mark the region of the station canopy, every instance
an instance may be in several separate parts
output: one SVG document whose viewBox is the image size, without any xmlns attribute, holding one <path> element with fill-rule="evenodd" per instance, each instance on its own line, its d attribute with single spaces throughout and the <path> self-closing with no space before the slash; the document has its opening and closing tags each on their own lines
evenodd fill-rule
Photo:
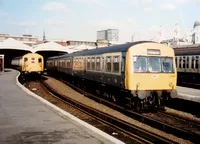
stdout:
<svg viewBox="0 0 200 144">
<path fill-rule="evenodd" d="M 76 51 L 88 50 L 96 48 L 94 46 L 90 46 L 83 44 L 82 45 L 78 45 L 70 48 L 71 50 Z"/>
<path fill-rule="evenodd" d="M 57 42 L 51 41 L 49 42 L 40 44 L 33 46 L 33 52 L 44 51 L 56 51 L 60 52 L 58 51 L 70 53 L 72 51 L 70 50 L 65 47 L 61 45 L 56 43 Z"/>
<path fill-rule="evenodd" d="M 32 52 L 33 49 L 31 49 L 33 48 L 23 43 L 12 38 L 7 38 L 9 39 L 4 40 L 1 42 L 0 43 L 0 50 L 10 50 L 8 49 L 15 50 L 21 50 L 28 51 Z"/>
</svg>

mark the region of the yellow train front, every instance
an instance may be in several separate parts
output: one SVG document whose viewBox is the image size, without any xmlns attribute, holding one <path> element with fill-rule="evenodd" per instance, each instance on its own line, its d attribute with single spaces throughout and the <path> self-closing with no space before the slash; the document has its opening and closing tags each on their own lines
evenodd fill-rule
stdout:
<svg viewBox="0 0 200 144">
<path fill-rule="evenodd" d="M 144 109 L 148 105 L 156 107 L 160 107 L 164 106 L 167 99 L 171 97 L 175 97 L 177 94 L 176 88 L 177 76 L 175 61 L 174 51 L 172 48 L 162 44 L 154 43 L 141 43 L 143 44 L 136 45 L 128 50 L 126 57 L 126 64 L 125 85 L 125 89 L 130 90 L 133 96 L 137 98 L 140 103 L 134 102 L 137 103 L 136 109 Z"/>
<path fill-rule="evenodd" d="M 24 56 L 14 58 L 11 62 L 11 66 L 12 65 L 15 67 L 24 74 L 42 74 L 44 70 L 44 60 L 43 56 L 40 55 L 36 53 L 30 53 L 23 55 Z"/>
</svg>

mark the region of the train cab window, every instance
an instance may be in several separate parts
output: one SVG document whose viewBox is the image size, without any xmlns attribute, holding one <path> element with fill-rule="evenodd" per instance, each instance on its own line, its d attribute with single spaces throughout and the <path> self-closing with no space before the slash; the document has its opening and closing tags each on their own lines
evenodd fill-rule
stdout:
<svg viewBox="0 0 200 144">
<path fill-rule="evenodd" d="M 42 61 L 42 59 L 40 57 L 38 60 L 38 63 L 41 63 Z"/>
<path fill-rule="evenodd" d="M 161 58 L 162 66 L 162 72 L 166 73 L 170 73 L 174 72 L 173 63 L 173 58 L 169 58 L 163 57 L 165 58 Z"/>
<path fill-rule="evenodd" d="M 160 72 L 161 70 L 161 65 L 160 67 L 161 61 L 161 59 L 157 57 L 149 57 L 148 60 L 148 71 L 151 72 Z"/>
<path fill-rule="evenodd" d="M 118 73 L 119 71 L 119 56 L 114 56 L 113 59 L 113 72 L 114 72 Z"/>
<path fill-rule="evenodd" d="M 25 57 L 24 60 L 24 62 L 28 61 L 28 58 Z"/>
<path fill-rule="evenodd" d="M 140 56 L 138 57 L 133 57 L 134 71 L 135 72 L 147 72 L 147 58 L 145 57 Z"/>
<path fill-rule="evenodd" d="M 88 57 L 87 60 L 87 70 L 90 70 L 90 57 Z"/>
<path fill-rule="evenodd" d="M 96 71 L 100 71 L 100 57 L 96 57 Z"/>
<path fill-rule="evenodd" d="M 111 72 L 111 56 L 107 56 L 106 59 L 106 70 L 107 72 Z"/>
<path fill-rule="evenodd" d="M 95 70 L 95 57 L 92 57 L 91 68 L 93 70 Z"/>
</svg>

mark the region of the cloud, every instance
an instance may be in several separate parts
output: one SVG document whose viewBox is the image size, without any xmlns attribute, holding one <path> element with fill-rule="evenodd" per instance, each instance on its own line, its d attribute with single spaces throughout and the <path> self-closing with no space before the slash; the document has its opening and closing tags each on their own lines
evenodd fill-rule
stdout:
<svg viewBox="0 0 200 144">
<path fill-rule="evenodd" d="M 44 23 L 42 24 L 46 25 L 57 26 L 55 25 L 59 26 L 57 25 L 63 25 L 66 23 L 62 20 L 50 19 L 48 19 L 42 22 Z"/>
<path fill-rule="evenodd" d="M 171 11 L 177 9 L 175 8 L 177 7 L 172 4 L 163 4 L 159 7 L 163 10 L 167 10 Z"/>
<path fill-rule="evenodd" d="M 65 4 L 57 2 L 48 2 L 50 3 L 45 3 L 47 4 L 43 5 L 41 9 L 45 11 L 60 11 L 65 9 Z"/>
<path fill-rule="evenodd" d="M 153 0 L 142 0 L 141 2 L 144 4 L 149 4 L 153 2 Z"/>
<path fill-rule="evenodd" d="M 147 7 L 143 9 L 145 10 L 143 11 L 148 11 L 148 12 L 153 10 L 152 7 Z"/>
<path fill-rule="evenodd" d="M 9 14 L 5 12 L 1 12 L 0 10 L 0 17 L 3 17 L 8 15 Z"/>
<path fill-rule="evenodd" d="M 121 0 L 119 1 L 133 7 L 139 6 L 140 2 L 139 4 L 139 0 Z"/>
<path fill-rule="evenodd" d="M 8 22 L 8 24 L 19 26 L 26 26 L 24 27 L 31 26 L 35 26 L 36 24 L 36 22 L 34 21 L 26 21 L 16 22 L 10 21 L 12 22 Z"/>
<path fill-rule="evenodd" d="M 74 0 L 72 1 L 76 2 L 89 5 L 93 5 L 93 4 L 101 6 L 107 5 L 106 4 L 107 1 L 105 0 Z"/>
<path fill-rule="evenodd" d="M 174 1 L 178 4 L 200 4 L 200 0 L 176 0 Z"/>
<path fill-rule="evenodd" d="M 97 20 L 89 21 L 88 23 L 94 26 L 101 28 L 107 28 L 105 29 L 110 28 L 118 28 L 116 29 L 120 28 L 123 28 L 127 26 L 134 25 L 136 25 L 136 21 L 132 20 L 134 19 L 128 18 L 130 19 L 122 20 L 115 20 L 107 19 Z"/>
</svg>

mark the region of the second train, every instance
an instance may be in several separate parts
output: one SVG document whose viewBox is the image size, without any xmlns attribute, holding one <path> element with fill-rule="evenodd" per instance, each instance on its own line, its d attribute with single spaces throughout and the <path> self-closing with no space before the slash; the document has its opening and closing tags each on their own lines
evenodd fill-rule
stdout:
<svg viewBox="0 0 200 144">
<path fill-rule="evenodd" d="M 174 50 L 172 48 L 165 45 L 149 41 L 139 41 L 141 42 L 136 42 L 102 48 L 95 49 L 82 51 L 64 55 L 60 56 L 56 56 L 48 58 L 46 64 L 47 72 L 52 74 L 61 75 L 65 78 L 70 80 L 84 88 L 86 87 L 95 90 L 99 94 L 109 99 L 124 105 L 128 105 L 132 109 L 136 111 L 141 111 L 152 108 L 157 109 L 164 108 L 166 102 L 169 98 L 177 95 L 176 86 L 177 78 L 177 74 L 176 70 Z"/>
</svg>

